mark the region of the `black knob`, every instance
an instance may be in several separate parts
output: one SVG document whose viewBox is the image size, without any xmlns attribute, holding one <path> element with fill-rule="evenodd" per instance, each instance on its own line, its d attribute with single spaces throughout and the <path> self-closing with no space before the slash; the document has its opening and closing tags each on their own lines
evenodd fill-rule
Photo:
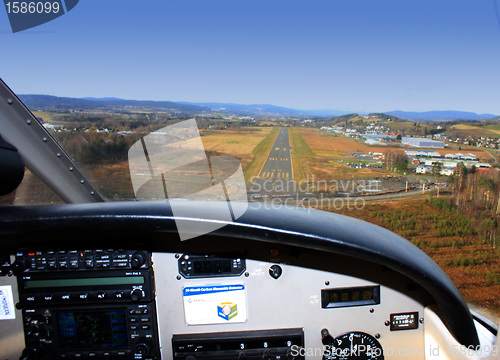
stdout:
<svg viewBox="0 0 500 360">
<path fill-rule="evenodd" d="M 30 347 L 24 349 L 19 360 L 37 360 L 42 358 L 43 354 L 43 349 L 41 345 L 37 344 L 36 346 Z"/>
<path fill-rule="evenodd" d="M 0 254 L 0 276 L 6 276 L 11 268 L 10 255 Z"/>
<path fill-rule="evenodd" d="M 29 258 L 21 257 L 22 258 L 17 258 L 12 265 L 12 269 L 15 274 L 17 274 L 21 273 L 28 268 L 29 268 L 30 264 L 30 262 Z"/>
<path fill-rule="evenodd" d="M 135 302 L 140 301 L 142 298 L 142 290 L 138 289 L 136 289 L 132 291 L 130 295 L 131 300 Z"/>
<path fill-rule="evenodd" d="M 274 279 L 278 279 L 282 274 L 282 268 L 278 265 L 272 265 L 269 270 L 269 272 L 270 276 L 274 278 Z"/>
<path fill-rule="evenodd" d="M 39 337 L 42 330 L 40 326 L 36 325 L 31 325 L 27 333 L 28 336 Z"/>
<path fill-rule="evenodd" d="M 133 254 L 131 260 L 131 264 L 132 268 L 140 268 L 146 261 L 146 257 L 144 253 L 141 252 L 137 252 Z"/>
<path fill-rule="evenodd" d="M 146 342 L 142 342 L 137 344 L 136 344 L 134 348 L 134 353 L 135 359 L 142 359 L 150 354 L 151 348 L 150 350 L 150 345 Z"/>
<path fill-rule="evenodd" d="M 321 334 L 322 340 L 323 345 L 327 346 L 333 344 L 334 340 L 334 339 L 330 334 L 328 330 L 328 329 L 325 328 L 321 330 Z"/>
</svg>

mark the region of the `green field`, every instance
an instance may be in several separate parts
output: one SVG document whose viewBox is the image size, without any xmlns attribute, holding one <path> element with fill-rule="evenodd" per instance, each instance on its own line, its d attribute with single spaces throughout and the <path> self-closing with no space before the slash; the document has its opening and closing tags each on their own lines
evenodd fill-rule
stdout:
<svg viewBox="0 0 500 360">
<path fill-rule="evenodd" d="M 247 182 L 258 175 L 265 162 L 272 147 L 279 133 L 280 128 L 276 127 L 272 129 L 271 133 L 264 138 L 255 148 L 252 152 L 253 158 L 252 162 L 248 166 L 245 171 L 245 178 Z"/>
<path fill-rule="evenodd" d="M 314 155 L 314 153 L 309 146 L 302 136 L 299 134 L 295 128 L 290 128 L 289 131 L 291 151 L 292 161 L 292 168 L 294 180 L 298 182 L 305 180 L 304 172 L 301 165 L 301 160 L 298 158 L 305 156 L 310 156 Z"/>
</svg>

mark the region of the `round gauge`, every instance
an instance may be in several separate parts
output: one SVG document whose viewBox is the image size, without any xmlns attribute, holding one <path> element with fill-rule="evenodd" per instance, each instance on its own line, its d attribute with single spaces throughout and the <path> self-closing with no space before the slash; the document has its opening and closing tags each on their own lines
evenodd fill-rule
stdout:
<svg viewBox="0 0 500 360">
<path fill-rule="evenodd" d="M 349 332 L 335 338 L 331 344 L 326 349 L 322 360 L 348 360 L 352 359 L 367 360 L 382 360 L 384 359 L 382 347 L 378 341 L 372 336 L 363 332 Z"/>
</svg>

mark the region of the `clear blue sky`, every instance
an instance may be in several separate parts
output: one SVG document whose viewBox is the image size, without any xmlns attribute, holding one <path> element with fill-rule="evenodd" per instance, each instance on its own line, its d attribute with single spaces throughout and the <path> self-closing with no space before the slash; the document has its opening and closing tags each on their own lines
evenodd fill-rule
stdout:
<svg viewBox="0 0 500 360">
<path fill-rule="evenodd" d="M 33 29 L 12 34 L 4 7 L 0 8 L 0 77 L 18 93 L 33 93 L 77 97 L 117 97 L 121 98 L 202 102 L 265 103 L 301 109 L 338 109 L 347 111 L 432 110 L 459 110 L 500 114 L 500 27 L 493 0 L 299 0 L 83 0 L 66 15 Z"/>
</svg>

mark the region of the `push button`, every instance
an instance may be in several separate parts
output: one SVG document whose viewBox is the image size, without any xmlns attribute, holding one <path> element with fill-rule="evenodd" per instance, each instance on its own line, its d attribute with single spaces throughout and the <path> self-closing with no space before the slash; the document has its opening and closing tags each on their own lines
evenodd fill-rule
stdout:
<svg viewBox="0 0 500 360">
<path fill-rule="evenodd" d="M 97 295 L 97 299 L 100 300 L 104 300 L 106 297 L 106 292 L 98 292 Z"/>
<path fill-rule="evenodd" d="M 94 263 L 93 256 L 85 256 L 85 267 L 88 268 L 92 268 L 94 267 Z"/>
<path fill-rule="evenodd" d="M 79 264 L 78 259 L 78 257 L 76 256 L 71 256 L 70 259 L 69 263 L 69 267 L 72 269 L 77 269 Z"/>
<path fill-rule="evenodd" d="M 32 295 L 29 296 L 25 295 L 23 297 L 23 301 L 28 302 L 35 302 L 37 300 L 36 296 Z"/>
<path fill-rule="evenodd" d="M 50 270 L 56 269 L 57 267 L 57 262 L 55 257 L 48 257 L 47 260 L 47 268 Z"/>
<path fill-rule="evenodd" d="M 96 267 L 99 268 L 110 268 L 111 264 L 110 261 L 98 260 L 96 260 Z"/>
<path fill-rule="evenodd" d="M 58 265 L 59 269 L 67 269 L 68 267 L 68 259 L 65 257 L 59 257 L 58 261 Z"/>
</svg>

